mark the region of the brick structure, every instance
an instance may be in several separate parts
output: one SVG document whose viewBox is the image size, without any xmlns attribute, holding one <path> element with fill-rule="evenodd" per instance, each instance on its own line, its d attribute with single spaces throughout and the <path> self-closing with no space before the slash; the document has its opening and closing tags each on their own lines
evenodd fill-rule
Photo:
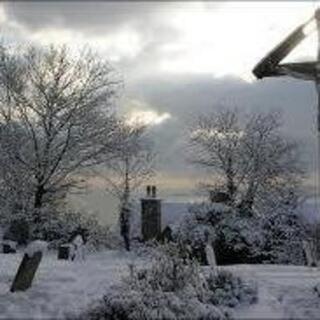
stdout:
<svg viewBox="0 0 320 320">
<path fill-rule="evenodd" d="M 161 233 L 161 200 L 156 197 L 156 186 L 147 186 L 147 194 L 145 198 L 141 199 L 141 228 L 142 236 L 144 241 L 157 238 Z"/>
</svg>

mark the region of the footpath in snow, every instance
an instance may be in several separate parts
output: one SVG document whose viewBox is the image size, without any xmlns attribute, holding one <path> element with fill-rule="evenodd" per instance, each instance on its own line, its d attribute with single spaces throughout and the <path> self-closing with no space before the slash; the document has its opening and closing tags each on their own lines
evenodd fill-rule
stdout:
<svg viewBox="0 0 320 320">
<path fill-rule="evenodd" d="M 56 254 L 46 254 L 41 263 L 32 287 L 28 291 L 11 293 L 9 290 L 19 264 L 22 258 L 22 254 L 0 254 L 0 319 L 63 319 L 67 314 L 81 312 L 93 301 L 101 298 L 110 286 L 119 282 L 122 277 L 129 272 L 128 263 L 146 263 L 132 254 L 116 251 L 107 251 L 102 253 L 89 255 L 85 261 L 72 262 L 63 260 L 57 260 Z M 296 266 L 268 265 L 237 265 L 220 268 L 229 270 L 247 279 L 257 281 L 259 293 L 257 304 L 237 308 L 234 313 L 236 319 L 320 319 L 320 298 L 313 290 L 316 284 L 320 283 L 320 269 Z"/>
</svg>

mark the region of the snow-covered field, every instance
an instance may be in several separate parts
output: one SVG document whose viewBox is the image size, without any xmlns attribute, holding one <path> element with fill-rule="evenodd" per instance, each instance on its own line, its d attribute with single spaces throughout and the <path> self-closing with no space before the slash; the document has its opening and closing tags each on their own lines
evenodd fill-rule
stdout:
<svg viewBox="0 0 320 320">
<path fill-rule="evenodd" d="M 42 261 L 34 282 L 32 288 L 25 292 L 15 293 L 10 293 L 9 289 L 23 254 L 4 255 L 0 253 L 0 318 L 41 319 L 49 318 L 59 319 L 68 313 L 77 313 L 86 308 L 91 301 L 101 298 L 108 287 L 120 281 L 121 277 L 128 272 L 128 264 L 134 262 L 139 264 L 144 262 L 125 252 L 107 251 L 102 253 L 89 255 L 85 261 L 71 262 L 57 259 L 55 254 L 46 254 Z M 282 319 L 286 318 L 313 319 L 320 319 L 320 297 L 313 291 L 313 287 L 320 282 L 320 270 L 315 268 L 276 265 L 237 265 L 237 266 L 222 267 L 248 279 L 257 281 L 259 290 L 259 300 L 257 304 L 238 308 L 235 312 L 236 318 L 241 319 Z"/>
</svg>

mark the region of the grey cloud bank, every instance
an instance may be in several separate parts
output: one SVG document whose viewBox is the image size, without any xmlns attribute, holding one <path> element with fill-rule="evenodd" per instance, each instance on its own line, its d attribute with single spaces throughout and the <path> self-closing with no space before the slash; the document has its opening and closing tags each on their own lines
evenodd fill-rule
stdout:
<svg viewBox="0 0 320 320">
<path fill-rule="evenodd" d="M 197 114 L 204 113 L 223 106 L 237 107 L 245 112 L 256 110 L 282 109 L 284 113 L 284 128 L 287 134 L 299 139 L 303 148 L 303 158 L 310 173 L 308 184 L 310 191 L 314 188 L 313 174 L 316 167 L 316 138 L 315 133 L 316 97 L 313 84 L 284 78 L 280 79 L 269 79 L 251 83 L 244 81 L 239 75 L 217 77 L 213 69 L 195 71 L 204 47 L 199 48 L 199 57 L 190 58 L 190 72 L 187 64 L 180 70 L 174 68 L 174 62 L 185 58 L 193 44 L 197 42 L 197 27 L 201 20 L 187 20 L 201 12 L 222 12 L 225 3 L 200 3 L 195 7 L 191 3 L 147 2 L 120 3 L 110 2 L 8 2 L 2 4 L 7 24 L 22 31 L 27 40 L 40 32 L 44 38 L 47 30 L 54 30 L 63 37 L 63 31 L 81 35 L 86 42 L 93 38 L 97 40 L 99 53 L 107 57 L 115 51 L 115 58 L 110 60 L 123 75 L 126 83 L 125 93 L 122 102 L 126 101 L 126 111 L 130 110 L 130 101 L 140 101 L 160 113 L 168 112 L 172 117 L 151 129 L 150 135 L 159 153 L 159 171 L 166 177 L 177 178 L 174 186 L 172 180 L 161 186 L 170 190 L 166 196 L 177 194 L 190 196 L 195 186 L 195 176 L 202 176 L 196 169 L 190 166 L 186 161 L 185 143 L 186 139 L 186 125 Z M 99 190 L 99 196 L 90 196 L 93 204 L 99 202 L 97 209 L 102 215 L 105 207 Z M 234 62 L 229 59 L 228 52 L 222 53 L 216 62 L 227 67 Z M 175 23 L 179 13 L 186 11 L 189 17 L 177 28 Z M 183 27 L 190 28 L 190 23 L 194 23 L 195 35 L 184 37 Z M 245 11 L 241 11 L 241 3 L 237 3 L 239 15 L 244 14 L 243 22 L 246 22 Z M 207 38 L 213 42 L 211 31 L 207 30 Z M 164 67 L 171 60 L 171 69 Z M 252 29 L 257 26 L 257 21 L 253 21 Z M 275 44 L 278 39 L 272 38 L 270 42 Z M 112 44 L 108 43 L 109 38 L 116 42 Z M 234 50 L 240 50 L 239 46 L 235 46 Z M 219 51 L 219 42 L 215 48 Z M 232 46 L 233 39 L 228 39 Z M 254 62 L 247 69 L 253 68 Z M 266 53 L 262 47 L 261 52 Z"/>
</svg>

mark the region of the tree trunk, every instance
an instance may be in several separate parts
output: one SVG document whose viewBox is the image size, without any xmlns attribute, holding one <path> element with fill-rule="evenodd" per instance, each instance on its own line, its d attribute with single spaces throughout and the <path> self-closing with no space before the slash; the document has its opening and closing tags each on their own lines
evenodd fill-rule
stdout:
<svg viewBox="0 0 320 320">
<path fill-rule="evenodd" d="M 34 200 L 34 208 L 36 209 L 40 209 L 42 207 L 42 203 L 43 197 L 45 193 L 45 191 L 43 185 L 38 185 L 36 189 Z"/>
<path fill-rule="evenodd" d="M 123 238 L 126 250 L 130 252 L 130 210 L 126 205 L 122 206 L 120 214 L 120 231 L 121 235 Z"/>
<path fill-rule="evenodd" d="M 34 222 L 33 231 L 33 238 L 39 238 L 40 227 L 41 221 L 41 210 L 43 203 L 43 197 L 45 193 L 45 189 L 44 189 L 43 185 L 38 185 L 35 192 L 34 201 L 34 215 L 33 224 Z"/>
<path fill-rule="evenodd" d="M 125 167 L 125 187 L 122 200 L 120 212 L 120 231 L 121 235 L 123 238 L 126 250 L 130 252 L 130 211 L 129 204 L 130 194 L 129 173 L 129 162 L 128 158 L 126 158 Z"/>
<path fill-rule="evenodd" d="M 254 183 L 250 183 L 247 191 L 244 197 L 240 203 L 238 207 L 239 207 L 240 211 L 247 214 L 252 213 L 252 209 L 254 202 L 255 192 L 255 188 L 253 184 Z"/>
<path fill-rule="evenodd" d="M 230 158 L 228 158 L 228 165 L 226 173 L 227 179 L 227 191 L 232 202 L 234 201 L 234 197 L 236 190 L 236 188 L 234 182 L 234 175 L 232 167 L 232 159 Z"/>
</svg>

